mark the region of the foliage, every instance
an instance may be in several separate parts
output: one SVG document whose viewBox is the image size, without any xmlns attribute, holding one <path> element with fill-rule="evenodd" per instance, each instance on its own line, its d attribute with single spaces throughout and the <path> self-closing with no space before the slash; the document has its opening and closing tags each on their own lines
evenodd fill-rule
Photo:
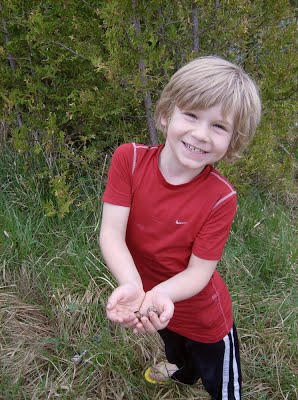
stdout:
<svg viewBox="0 0 298 400">
<path fill-rule="evenodd" d="M 9 400 L 34 399 L 125 399 L 129 400 L 190 399 L 208 399 L 200 383 L 190 387 L 173 383 L 160 387 L 147 384 L 143 377 L 144 369 L 153 362 L 162 360 L 164 355 L 157 336 L 136 335 L 109 324 L 105 316 L 105 302 L 113 286 L 112 277 L 102 261 L 97 243 L 98 227 L 100 216 L 97 194 L 100 183 L 97 178 L 86 180 L 83 176 L 76 182 L 80 193 L 84 193 L 85 208 L 77 208 L 60 221 L 57 215 L 50 219 L 44 216 L 42 193 L 26 184 L 30 171 L 24 171 L 18 157 L 7 151 L 0 159 L 0 323 L 0 398 Z M 219 270 L 224 277 L 231 292 L 235 318 L 241 342 L 242 369 L 244 376 L 243 400 L 293 399 L 297 397 L 297 248 L 297 214 L 291 215 L 284 206 L 270 197 L 255 193 L 240 201 L 238 213 Z"/>
<path fill-rule="evenodd" d="M 2 13 L 3 31 L 0 44 L 0 61 L 1 121 L 10 134 L 10 139 L 44 193 L 45 213 L 50 216 L 64 216 L 76 202 L 76 193 L 71 184 L 78 169 L 87 174 L 91 166 L 104 164 L 104 153 L 109 153 L 120 143 L 130 141 L 149 142 L 145 116 L 147 112 L 143 104 L 145 93 L 150 92 L 154 104 L 162 88 L 176 69 L 189 60 L 200 55 L 217 54 L 242 64 L 260 85 L 264 108 L 263 121 L 250 152 L 244 160 L 234 166 L 223 166 L 223 172 L 228 174 L 241 192 L 246 192 L 256 186 L 264 190 L 270 187 L 274 190 L 288 188 L 297 177 L 295 162 L 297 143 L 294 134 L 295 121 L 294 114 L 295 77 L 296 73 L 294 38 L 295 21 L 293 4 L 286 0 L 265 2 L 245 0 L 213 3 L 200 0 L 187 0 L 171 2 L 118 0 L 104 1 L 79 1 L 69 0 L 60 2 L 29 0 L 2 0 L 0 7 Z M 193 16 L 198 18 L 198 50 L 193 50 Z M 146 78 L 144 82 L 139 70 L 140 60 L 144 63 Z M 134 22 L 137 17 L 140 22 L 140 34 L 136 32 Z"/>
</svg>

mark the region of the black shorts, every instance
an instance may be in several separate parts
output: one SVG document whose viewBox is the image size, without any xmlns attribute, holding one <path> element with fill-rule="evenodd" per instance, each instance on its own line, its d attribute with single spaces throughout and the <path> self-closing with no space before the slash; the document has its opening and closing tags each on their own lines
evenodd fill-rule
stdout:
<svg viewBox="0 0 298 400">
<path fill-rule="evenodd" d="M 201 378 L 204 387 L 214 400 L 241 400 L 241 386 L 242 382 L 239 352 L 239 344 L 235 324 L 229 333 L 221 340 L 215 343 L 202 343 L 184 337 L 166 328 L 158 332 L 164 342 L 166 355 L 169 362 L 177 365 L 179 369 L 170 378 L 185 384 L 194 384 Z"/>
</svg>

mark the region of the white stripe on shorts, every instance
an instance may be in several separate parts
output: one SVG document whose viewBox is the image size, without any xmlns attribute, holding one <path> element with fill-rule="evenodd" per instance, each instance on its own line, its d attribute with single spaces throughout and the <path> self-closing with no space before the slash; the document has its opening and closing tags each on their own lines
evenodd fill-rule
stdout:
<svg viewBox="0 0 298 400">
<path fill-rule="evenodd" d="M 235 355 L 234 337 L 233 332 L 233 327 L 227 336 L 223 338 L 225 344 L 225 348 L 223 364 L 222 389 L 222 400 L 229 400 L 228 394 L 229 378 L 230 362 L 232 362 L 234 379 L 234 396 L 235 400 L 240 400 L 240 395 L 239 374 L 237 362 Z M 233 358 L 234 359 L 230 360 L 230 346 L 232 346 L 232 350 Z"/>
<path fill-rule="evenodd" d="M 229 373 L 230 353 L 230 342 L 229 337 L 227 334 L 223 339 L 223 340 L 225 344 L 225 348 L 223 366 L 222 388 L 222 400 L 227 400 L 228 398 L 228 391 L 229 377 Z"/>
<path fill-rule="evenodd" d="M 240 391 L 239 378 L 239 374 L 237 361 L 235 355 L 234 335 L 233 329 L 232 327 L 231 331 L 231 335 L 233 350 L 233 365 L 234 383 L 234 395 L 236 400 L 240 400 Z"/>
</svg>

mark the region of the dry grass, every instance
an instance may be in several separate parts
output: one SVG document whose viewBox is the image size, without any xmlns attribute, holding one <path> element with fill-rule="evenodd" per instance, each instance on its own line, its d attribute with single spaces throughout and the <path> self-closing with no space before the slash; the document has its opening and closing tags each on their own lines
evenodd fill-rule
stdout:
<svg viewBox="0 0 298 400">
<path fill-rule="evenodd" d="M 9 127 L 7 123 L 2 120 L 0 120 L 0 150 L 7 144 L 7 140 L 9 135 Z"/>
<path fill-rule="evenodd" d="M 240 311 L 243 318 L 248 317 L 249 319 L 253 316 L 250 326 L 244 327 L 238 330 L 241 341 L 241 350 L 245 398 L 250 399 L 260 399 L 293 400 L 298 398 L 297 386 L 292 383 L 298 376 L 297 349 L 293 332 L 297 331 L 297 307 L 289 307 L 285 310 L 281 309 L 283 305 L 293 293 L 285 293 L 283 298 L 280 296 L 272 296 L 265 298 L 260 298 L 252 300 L 247 294 L 242 294 L 241 298 Z M 286 383 L 287 376 L 291 376 L 293 378 Z M 292 319 L 293 327 L 288 321 Z M 263 309 L 262 314 L 259 309 Z"/>
<path fill-rule="evenodd" d="M 42 307 L 32 303 L 25 299 L 34 293 L 37 295 L 30 297 L 38 303 L 40 299 L 35 288 L 33 291 L 34 282 L 33 277 L 28 268 L 23 265 L 18 275 L 6 268 L 5 261 L 0 268 L 1 275 L 0 298 L 0 366 L 3 374 L 11 377 L 11 381 L 14 385 L 20 378 L 26 384 L 30 385 L 32 381 L 38 378 L 40 369 L 46 364 L 44 356 L 45 354 L 54 350 L 53 346 L 48 339 L 52 338 L 54 334 L 54 328 L 51 322 L 42 310 Z"/>
<path fill-rule="evenodd" d="M 162 387 L 153 386 L 144 382 L 143 373 L 148 365 L 165 358 L 158 336 L 149 337 L 136 335 L 109 324 L 104 313 L 106 299 L 111 290 L 110 276 L 101 261 L 96 249 L 95 237 L 98 230 L 98 213 L 80 210 L 62 221 L 47 220 L 40 208 L 41 200 L 38 193 L 23 184 L 23 176 L 17 175 L 17 181 L 12 180 L 17 171 L 12 163 L 7 170 L 7 179 L 2 186 L 4 195 L 0 197 L 0 400 L 50 400 L 54 399 L 71 400 L 161 400 L 205 400 L 209 398 L 199 383 L 193 387 L 187 387 L 173 383 Z M 296 243 L 295 200 L 289 197 L 287 213 L 271 200 L 266 204 L 251 197 L 240 209 L 221 268 L 233 296 L 235 317 L 241 342 L 241 351 L 244 380 L 243 400 L 298 400 L 297 299 L 297 248 Z"/>
<path fill-rule="evenodd" d="M 50 319 L 45 313 L 42 307 L 28 303 L 28 296 L 24 295 L 24 287 L 19 293 L 15 287 L 20 286 L 20 278 L 14 286 L 15 291 L 9 290 L 9 287 L 2 287 L 0 298 L 1 343 L 0 364 L 2 376 L 9 377 L 9 386 L 18 388 L 14 395 L 7 391 L 2 399 L 82 399 L 132 400 L 137 398 L 157 400 L 162 399 L 208 399 L 200 384 L 193 388 L 178 386 L 173 383 L 164 387 L 154 387 L 144 381 L 142 374 L 148 365 L 165 357 L 158 336 L 151 337 L 134 335 L 108 323 L 103 314 L 106 293 L 106 285 L 97 286 L 91 279 L 90 285 L 83 291 L 78 288 L 60 288 L 50 294 Z M 23 268 L 22 282 L 26 281 Z"/>
<path fill-rule="evenodd" d="M 199 384 L 191 389 L 173 384 L 163 388 L 149 386 L 143 381 L 142 373 L 149 364 L 164 358 L 160 342 L 157 337 L 139 337 L 108 324 L 104 314 L 104 306 L 107 295 L 110 290 L 105 282 L 98 279 L 95 275 L 86 288 L 75 284 L 70 287 L 62 285 L 56 289 L 52 288 L 45 295 L 47 302 L 36 289 L 36 278 L 29 274 L 29 265 L 23 265 L 21 275 L 10 274 L 8 268 L 2 268 L 2 277 L 4 281 L 0 294 L 0 364 L 2 376 L 9 379 L 9 385 L 16 390 L 10 393 L 1 388 L 4 400 L 23 399 L 120 399 L 130 400 L 139 399 L 145 400 L 172 399 L 207 399 L 208 397 Z M 284 287 L 283 292 L 273 291 L 262 298 L 262 292 L 258 293 L 248 294 L 246 288 L 240 291 L 235 302 L 235 314 L 240 321 L 238 330 L 241 338 L 242 363 L 244 376 L 244 399 L 294 400 L 298 398 L 296 385 L 298 373 L 297 352 L 297 303 L 295 299 L 296 291 L 291 287 L 285 287 L 283 282 L 276 282 L 278 288 Z M 78 353 L 81 357 L 80 362 L 75 362 L 74 357 Z"/>
<path fill-rule="evenodd" d="M 49 340 L 53 335 L 53 328 L 49 320 L 43 313 L 40 307 L 26 303 L 19 298 L 16 293 L 4 289 L 0 294 L 0 320 L 1 324 L 0 333 L 0 340 L 1 344 L 0 351 L 0 365 L 2 374 L 10 377 L 12 384 L 16 384 L 20 379 L 29 391 L 33 389 L 40 376 L 40 372 L 45 368 L 47 363 L 45 354 L 52 352 L 54 349 Z"/>
<path fill-rule="evenodd" d="M 19 385 L 19 389 L 14 395 L 6 394 L 3 399 L 91 399 L 124 400 L 197 399 L 206 400 L 208 396 L 199 383 L 191 388 L 172 383 L 164 387 L 155 387 L 145 383 L 142 374 L 147 366 L 154 362 L 164 358 L 161 343 L 157 336 L 152 337 L 135 335 L 109 324 L 104 315 L 104 305 L 107 294 L 107 285 L 102 281 L 96 282 L 96 278 L 91 279 L 87 288 L 62 286 L 47 293 L 49 300 L 46 313 L 41 306 L 31 305 L 23 287 L 19 293 L 16 288 L 25 282 L 32 285 L 33 279 L 25 279 L 26 271 L 23 267 L 21 278 L 15 282 L 15 292 L 8 287 L 3 287 L 0 295 L 1 346 L 0 363 L 3 376 L 10 376 L 12 385 Z M 244 328 L 238 329 L 242 340 L 242 358 L 244 374 L 244 399 L 262 399 L 291 400 L 297 398 L 297 390 L 290 386 L 288 391 L 280 382 L 284 379 L 281 375 L 283 366 L 288 365 L 289 373 L 298 374 L 296 360 L 289 358 L 289 346 L 291 346 L 290 327 L 287 323 L 293 316 L 296 309 L 284 311 L 283 307 L 290 294 L 285 293 L 284 299 L 272 296 L 266 299 L 252 298 L 244 292 L 239 298 L 235 307 L 244 319 L 252 319 L 251 323 L 252 329 Z M 269 380 L 276 380 L 278 389 L 274 389 Z M 38 296 L 31 287 L 30 293 L 36 300 Z M 263 308 L 262 320 L 258 320 L 258 316 Z M 263 369 L 264 375 L 259 373 Z"/>
<path fill-rule="evenodd" d="M 42 277 L 32 274 L 32 263 L 23 263 L 19 271 L 13 273 L 5 261 L 0 268 L 1 283 L 0 302 L 0 364 L 3 383 L 0 387 L 0 396 L 3 400 L 44 399 L 57 399 L 158 400 L 162 399 L 173 400 L 207 400 L 208 396 L 200 384 L 190 387 L 172 383 L 163 387 L 151 386 L 144 381 L 143 373 L 147 366 L 164 358 L 161 342 L 157 336 L 138 336 L 109 324 L 105 316 L 104 310 L 106 299 L 111 289 L 111 284 L 104 270 L 100 273 L 101 262 L 90 251 L 88 260 L 99 267 L 92 272 L 88 266 L 89 284 L 85 287 L 79 283 L 71 282 L 71 286 L 62 283 L 56 287 L 44 287 L 44 291 L 39 290 L 37 284 Z M 280 280 L 277 287 L 284 287 L 283 293 L 273 291 L 262 298 L 262 292 L 248 290 L 244 286 L 239 292 L 234 304 L 236 318 L 240 320 L 239 335 L 241 339 L 242 362 L 244 377 L 244 400 L 293 400 L 298 398 L 293 376 L 298 374 L 294 332 L 297 332 L 297 304 L 293 298 L 295 291 Z"/>
</svg>

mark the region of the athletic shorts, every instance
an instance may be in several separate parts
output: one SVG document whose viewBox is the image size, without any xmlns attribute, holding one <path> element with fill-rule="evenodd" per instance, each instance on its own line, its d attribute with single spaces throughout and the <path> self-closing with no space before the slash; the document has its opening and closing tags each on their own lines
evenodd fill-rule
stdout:
<svg viewBox="0 0 298 400">
<path fill-rule="evenodd" d="M 213 400 L 241 400 L 241 386 L 242 382 L 239 352 L 239 343 L 235 324 L 230 331 L 222 340 L 215 343 L 201 343 L 184 337 L 166 328 L 159 331 L 159 333 L 164 342 L 166 356 L 169 362 L 177 365 L 179 369 L 170 377 L 173 379 L 182 383 L 192 385 L 201 379 L 204 386 L 207 391 L 211 396 Z"/>
</svg>

